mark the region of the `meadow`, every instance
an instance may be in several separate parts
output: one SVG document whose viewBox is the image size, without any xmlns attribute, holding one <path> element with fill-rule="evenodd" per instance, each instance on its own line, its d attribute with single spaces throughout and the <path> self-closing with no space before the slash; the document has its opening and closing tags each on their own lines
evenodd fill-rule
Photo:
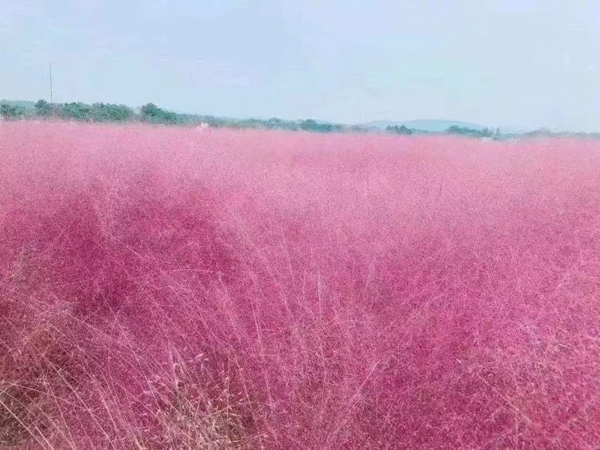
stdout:
<svg viewBox="0 0 600 450">
<path fill-rule="evenodd" d="M 39 449 L 553 449 L 597 449 L 600 442 L 600 141 L 562 139 L 494 142 L 446 137 L 299 133 L 267 131 L 14 122 L 0 124 L 0 448 Z"/>
</svg>

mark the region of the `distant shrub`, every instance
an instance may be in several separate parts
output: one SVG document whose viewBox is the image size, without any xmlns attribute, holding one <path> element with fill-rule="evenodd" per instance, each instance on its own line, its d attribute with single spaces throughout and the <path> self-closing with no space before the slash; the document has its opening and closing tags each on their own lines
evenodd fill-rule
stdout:
<svg viewBox="0 0 600 450">
<path fill-rule="evenodd" d="M 177 114 L 169 111 L 164 110 L 152 103 L 149 103 L 141 107 L 141 116 L 142 120 L 149 123 L 162 124 L 175 124 L 180 123 L 180 119 Z"/>
<path fill-rule="evenodd" d="M 11 120 L 16 120 L 20 119 L 24 117 L 26 112 L 25 109 L 19 106 L 16 106 L 5 103 L 0 103 L 0 115 L 2 119 L 10 121 Z"/>
<path fill-rule="evenodd" d="M 387 126 L 386 129 L 387 132 L 390 133 L 405 135 L 411 135 L 415 132 L 411 129 L 410 129 L 404 125 L 398 126 L 399 125 L 394 125 L 392 126 Z"/>
<path fill-rule="evenodd" d="M 325 123 L 320 123 L 312 119 L 308 119 L 300 122 L 300 129 L 306 131 L 327 133 L 331 132 L 340 131 L 344 128 L 340 125 Z"/>
<path fill-rule="evenodd" d="M 52 105 L 48 102 L 45 100 L 41 99 L 36 102 L 34 107 L 37 115 L 41 117 L 46 117 L 52 114 Z"/>
<path fill-rule="evenodd" d="M 473 137 L 494 137 L 494 131 L 488 128 L 484 128 L 480 130 L 476 129 L 472 129 L 467 127 L 463 127 L 454 125 L 450 127 L 445 131 L 449 134 L 452 134 Z"/>
<path fill-rule="evenodd" d="M 132 108 L 130 108 L 124 105 L 120 105 L 100 103 L 94 103 L 91 108 L 90 114 L 92 121 L 103 122 L 124 122 L 133 120 L 135 117 L 135 113 Z"/>
</svg>

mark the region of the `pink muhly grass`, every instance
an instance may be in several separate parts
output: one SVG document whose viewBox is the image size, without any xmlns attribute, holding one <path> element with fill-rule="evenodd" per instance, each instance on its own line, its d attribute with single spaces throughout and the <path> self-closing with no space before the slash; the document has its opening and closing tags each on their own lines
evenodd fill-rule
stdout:
<svg viewBox="0 0 600 450">
<path fill-rule="evenodd" d="M 0 129 L 0 448 L 88 449 L 237 448 L 549 448 L 594 449 L 600 441 L 600 145 L 596 141 L 562 140 L 501 143 L 457 139 L 239 131 L 81 125 L 10 123 Z"/>
</svg>

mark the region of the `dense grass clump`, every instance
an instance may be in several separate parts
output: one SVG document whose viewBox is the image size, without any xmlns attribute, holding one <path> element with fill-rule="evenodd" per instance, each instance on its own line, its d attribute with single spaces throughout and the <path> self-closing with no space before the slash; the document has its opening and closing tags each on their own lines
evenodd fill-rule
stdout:
<svg viewBox="0 0 600 450">
<path fill-rule="evenodd" d="M 0 448 L 87 449 L 243 449 L 528 448 L 595 449 L 600 443 L 600 143 L 564 140 L 499 143 L 446 138 L 295 134 L 268 132 L 13 123 L 0 126 Z"/>
</svg>

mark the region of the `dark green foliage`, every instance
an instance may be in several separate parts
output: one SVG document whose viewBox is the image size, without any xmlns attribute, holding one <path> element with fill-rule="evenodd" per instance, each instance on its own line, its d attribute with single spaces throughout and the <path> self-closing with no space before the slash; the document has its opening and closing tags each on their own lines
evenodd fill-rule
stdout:
<svg viewBox="0 0 600 450">
<path fill-rule="evenodd" d="M 35 112 L 35 103 L 30 101 L 16 100 L 7 100 L 5 99 L 0 101 L 0 104 L 5 104 L 16 107 L 21 111 L 24 111 L 24 116 L 27 117 L 33 115 Z"/>
<path fill-rule="evenodd" d="M 387 126 L 386 128 L 386 132 L 391 133 L 405 135 L 411 135 L 415 132 L 413 130 L 409 128 L 404 125 L 398 126 L 399 125 L 394 125 L 392 126 Z"/>
<path fill-rule="evenodd" d="M 35 105 L 35 112 L 38 117 L 56 117 L 71 120 L 91 122 L 122 122 L 134 120 L 136 116 L 134 110 L 126 106 L 101 103 L 95 103 L 91 105 L 80 102 L 75 102 L 60 104 L 51 104 L 44 100 L 39 100 Z"/>
<path fill-rule="evenodd" d="M 61 118 L 77 120 L 84 121 L 91 121 L 91 106 L 80 102 L 75 103 L 66 103 L 59 106 L 58 114 Z"/>
<path fill-rule="evenodd" d="M 448 128 L 446 133 L 457 135 L 482 138 L 486 137 L 490 137 L 494 136 L 494 132 L 490 129 L 486 127 L 486 128 L 480 130 L 457 126 L 456 125 Z"/>
<path fill-rule="evenodd" d="M 124 105 L 120 105 L 99 103 L 94 103 L 90 111 L 92 120 L 99 122 L 110 122 L 108 121 L 123 122 L 133 120 L 135 116 L 134 110 Z"/>
<path fill-rule="evenodd" d="M 24 117 L 26 112 L 25 109 L 19 106 L 11 105 L 7 103 L 2 103 L 0 106 L 0 115 L 3 120 L 16 120 L 20 119 Z"/>
<path fill-rule="evenodd" d="M 141 107 L 141 117 L 143 121 L 150 123 L 174 124 L 183 123 L 179 115 L 169 111 L 164 110 L 152 103 L 149 103 Z"/>
<path fill-rule="evenodd" d="M 162 110 L 152 103 L 148 103 L 141 107 L 141 113 L 142 117 L 154 117 L 158 115 L 162 112 Z"/>
<path fill-rule="evenodd" d="M 329 123 L 311 119 L 293 121 L 276 118 L 262 119 L 253 118 L 241 119 L 203 115 L 177 113 L 163 109 L 152 103 L 145 104 L 137 111 L 125 105 L 102 103 L 87 104 L 82 102 L 76 102 L 57 104 L 42 99 L 35 102 L 17 102 L 4 100 L 0 102 L 2 109 L 0 113 L 4 120 L 13 120 L 23 118 L 54 118 L 78 121 L 93 122 L 111 122 L 124 123 L 138 121 L 153 124 L 192 126 L 205 124 L 212 128 L 261 129 L 314 132 L 319 133 L 345 132 L 354 133 L 369 133 L 374 131 L 366 126 L 356 125 L 344 125 Z M 506 139 L 508 135 L 500 135 L 499 129 L 475 129 L 458 126 L 452 126 L 442 133 L 480 138 Z M 385 128 L 386 133 L 405 135 L 418 135 L 431 134 L 431 132 L 410 128 L 405 125 L 390 125 Z M 545 130 L 538 130 L 525 135 L 534 137 L 538 136 L 555 135 Z"/>
<path fill-rule="evenodd" d="M 151 124 L 180 125 L 196 125 L 205 124 L 212 128 L 265 129 L 296 131 L 302 130 L 322 133 L 348 131 L 364 132 L 368 131 L 357 126 L 352 128 L 341 125 L 318 122 L 312 119 L 301 121 L 292 121 L 273 118 L 266 120 L 253 118 L 245 119 L 237 119 L 202 115 L 177 113 L 165 110 L 152 103 L 148 103 L 142 106 L 138 112 L 124 105 L 100 103 L 88 104 L 81 102 L 74 102 L 58 104 L 41 99 L 35 103 L 31 102 L 30 110 L 24 115 L 22 109 L 15 109 L 13 102 L 4 107 L 2 115 L 7 118 L 22 117 L 56 118 L 76 121 L 93 122 L 123 122 L 140 121 Z"/>
<path fill-rule="evenodd" d="M 326 132 L 324 133 L 331 132 L 340 131 L 344 128 L 340 125 L 324 123 L 320 123 L 312 119 L 308 119 L 300 122 L 300 128 L 305 131 L 318 132 Z"/>
<path fill-rule="evenodd" d="M 230 123 L 229 127 L 234 128 L 251 128 L 255 129 L 257 128 L 261 128 L 262 121 L 255 119 L 249 118 L 251 119 L 247 119 L 237 120 L 231 123 Z"/>
<path fill-rule="evenodd" d="M 35 104 L 35 111 L 38 116 L 43 117 L 47 117 L 51 115 L 52 115 L 53 109 L 53 105 L 46 101 L 47 100 L 40 99 L 42 100 L 38 100 Z"/>
<path fill-rule="evenodd" d="M 309 119 L 301 122 L 300 127 L 302 130 L 307 131 L 321 131 L 322 128 L 315 120 Z"/>
</svg>

